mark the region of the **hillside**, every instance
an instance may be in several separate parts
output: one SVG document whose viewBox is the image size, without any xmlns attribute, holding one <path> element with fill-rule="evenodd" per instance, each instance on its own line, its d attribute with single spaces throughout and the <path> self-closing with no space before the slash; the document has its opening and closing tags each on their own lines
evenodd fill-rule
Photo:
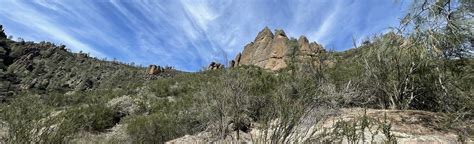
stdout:
<svg viewBox="0 0 474 144">
<path fill-rule="evenodd" d="M 109 89 L 118 86 L 131 84 L 127 81 L 141 81 L 157 76 L 151 76 L 146 73 L 146 68 L 135 66 L 114 61 L 106 61 L 91 57 L 85 53 L 71 53 L 64 45 L 58 46 L 48 42 L 42 42 L 38 43 L 21 41 L 13 41 L 4 37 L 0 37 L 0 55 L 2 84 L 0 86 L 0 100 L 5 101 L 7 97 L 14 95 L 23 91 L 37 91 L 40 93 L 46 93 L 50 91 L 65 93 L 71 91 L 88 91 L 96 89 Z M 159 74 L 162 76 L 167 76 L 179 74 L 179 70 L 167 69 L 166 72 Z"/>
<path fill-rule="evenodd" d="M 297 40 L 289 37 L 280 29 L 273 34 L 268 28 L 264 28 L 233 62 L 233 66 L 226 68 L 220 67 L 194 73 L 185 73 L 174 69 L 154 66 L 147 68 L 93 58 L 84 53 L 73 53 L 68 51 L 66 46 L 59 46 L 46 42 L 35 43 L 9 40 L 2 30 L 0 34 L 1 64 L 0 143 L 164 143 L 224 142 L 275 143 L 308 142 L 322 143 L 341 142 L 346 143 L 369 142 L 408 143 L 412 142 L 441 143 L 453 143 L 472 140 L 474 132 L 472 123 L 474 67 L 473 58 L 453 59 L 440 59 L 416 55 L 417 51 L 405 52 L 409 45 L 416 45 L 410 38 L 391 33 L 376 38 L 360 47 L 342 52 L 329 52 L 315 42 L 310 43 L 303 35 Z M 416 126 L 417 130 L 409 129 Z"/>
<path fill-rule="evenodd" d="M 30 35 L 53 37 L 66 41 L 92 34 L 98 36 L 98 41 L 81 40 L 100 50 L 108 45 L 128 51 L 133 47 L 133 53 L 115 53 L 145 59 L 149 56 L 158 56 L 160 62 L 172 59 L 178 65 L 185 63 L 186 67 L 202 67 L 203 60 L 215 58 L 229 50 L 221 47 L 232 47 L 245 43 L 238 39 L 248 36 L 248 29 L 258 30 L 266 25 L 286 26 L 294 32 L 316 35 L 326 46 L 353 43 L 353 48 L 345 51 L 329 51 L 323 45 L 301 36 L 297 39 L 288 35 L 281 29 L 272 30 L 268 27 L 263 28 L 243 49 L 227 66 L 218 62 L 211 62 L 206 70 L 191 73 L 179 71 L 170 66 L 158 66 L 151 63 L 147 66 L 138 66 L 113 60 L 99 59 L 82 52 L 75 53 L 70 51 L 67 46 L 44 42 L 27 42 L 20 38 L 16 41 L 8 37 L 0 24 L 0 143 L 217 143 L 448 143 L 472 143 L 474 139 L 474 38 L 473 3 L 469 0 L 426 0 L 409 2 L 411 9 L 405 13 L 395 12 L 403 15 L 398 24 L 381 32 L 380 27 L 386 23 L 372 19 L 392 12 L 381 5 L 387 3 L 363 2 L 316 4 L 284 3 L 234 3 L 238 10 L 223 8 L 223 3 L 210 4 L 227 11 L 216 11 L 209 9 L 207 3 L 181 2 L 165 6 L 160 3 L 127 3 L 111 2 L 114 8 L 105 3 L 95 4 L 90 1 L 81 1 L 72 7 L 58 1 L 53 3 L 41 2 L 28 3 L 16 1 L 0 2 L 9 6 L 1 10 L 0 19 L 7 24 L 20 24 L 11 29 L 33 30 Z M 317 9 L 327 7 L 322 14 L 304 9 Z M 352 17 L 340 16 L 346 12 L 357 14 Z M 367 37 L 359 45 L 358 36 Z M 378 29 L 373 36 L 369 26 Z M 270 12 L 270 17 L 258 13 L 266 11 Z M 352 42 L 348 35 L 354 35 Z M 281 4 L 285 7 L 274 7 Z"/>
</svg>

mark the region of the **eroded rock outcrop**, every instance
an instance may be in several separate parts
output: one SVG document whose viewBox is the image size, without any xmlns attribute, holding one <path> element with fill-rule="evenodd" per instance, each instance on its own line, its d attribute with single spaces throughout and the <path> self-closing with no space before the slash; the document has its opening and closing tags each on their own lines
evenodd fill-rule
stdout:
<svg viewBox="0 0 474 144">
<path fill-rule="evenodd" d="M 234 66 L 245 65 L 254 65 L 265 69 L 274 70 L 278 70 L 287 67 L 287 60 L 292 56 L 300 58 L 317 56 L 320 53 L 324 52 L 324 49 L 320 45 L 315 42 L 310 43 L 308 39 L 304 36 L 301 36 L 298 40 L 294 39 L 290 39 L 283 30 L 275 30 L 275 34 L 266 26 L 262 31 L 260 31 L 254 41 L 250 43 L 245 46 L 243 52 L 238 54 L 234 60 Z"/>
<path fill-rule="evenodd" d="M 211 62 L 208 67 L 208 70 L 210 70 L 223 69 L 225 66 L 223 64 L 214 62 Z"/>
<path fill-rule="evenodd" d="M 147 74 L 152 75 L 154 75 L 164 72 L 165 68 L 164 68 L 160 66 L 154 65 L 150 65 L 148 69 L 147 70 Z"/>
</svg>

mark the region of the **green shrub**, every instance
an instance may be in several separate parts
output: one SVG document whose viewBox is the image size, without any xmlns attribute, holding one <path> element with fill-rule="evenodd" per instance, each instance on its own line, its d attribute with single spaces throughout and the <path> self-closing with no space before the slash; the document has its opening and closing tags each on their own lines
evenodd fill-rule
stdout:
<svg viewBox="0 0 474 144">
<path fill-rule="evenodd" d="M 172 139 L 177 138 L 186 134 L 193 134 L 196 132 L 202 131 L 204 129 L 197 129 L 199 126 L 199 122 L 192 117 L 193 115 L 186 113 L 181 114 L 173 112 L 165 111 L 160 111 L 162 112 L 157 112 L 150 115 L 139 116 L 131 118 L 127 120 L 127 132 L 130 136 L 132 141 L 135 143 L 162 143 Z"/>
<path fill-rule="evenodd" d="M 140 116 L 130 121 L 127 127 L 127 131 L 130 135 L 134 143 L 161 143 L 176 137 L 179 135 L 178 128 L 176 128 L 175 119 L 164 115 L 156 114 L 148 116 Z"/>
<path fill-rule="evenodd" d="M 11 101 L 9 105 L 2 104 L 1 111 L 1 115 L 0 119 L 6 122 L 9 128 L 7 137 L 6 142 L 11 143 L 22 143 L 36 142 L 40 141 L 36 138 L 38 134 L 38 130 L 42 128 L 37 122 L 43 118 L 47 117 L 50 113 L 51 109 L 41 104 L 37 97 L 31 96 L 21 96 L 23 97 L 18 97 Z"/>
<path fill-rule="evenodd" d="M 59 113 L 52 108 L 42 103 L 40 99 L 36 96 L 27 95 L 25 96 L 18 97 L 11 101 L 10 105 L 2 105 L 1 110 L 1 116 L 0 120 L 5 121 L 7 125 L 8 129 L 8 135 L 6 139 L 6 143 L 62 143 L 66 142 L 71 139 L 72 134 L 73 134 L 79 130 L 68 123 L 63 123 L 64 117 L 53 113 Z"/>
<path fill-rule="evenodd" d="M 66 109 L 66 111 L 62 117 L 66 118 L 66 121 L 73 125 L 77 127 L 77 129 L 83 129 L 89 131 L 95 131 L 100 132 L 112 127 L 113 126 L 120 120 L 117 114 L 119 114 L 117 112 L 108 107 L 103 104 L 94 104 L 90 105 L 85 105 L 72 108 L 68 109 Z"/>
<path fill-rule="evenodd" d="M 383 120 L 376 119 L 371 117 L 367 115 L 365 108 L 364 110 L 364 115 L 356 117 L 352 119 L 348 120 L 341 119 L 336 121 L 336 123 L 329 129 L 333 129 L 329 131 L 326 129 L 314 139 L 312 141 L 318 142 L 329 143 L 340 143 L 344 140 L 347 140 L 348 143 L 374 143 L 375 136 L 379 134 L 383 134 L 384 138 L 384 143 L 391 144 L 397 143 L 397 139 L 392 133 L 392 126 L 385 113 Z"/>
</svg>

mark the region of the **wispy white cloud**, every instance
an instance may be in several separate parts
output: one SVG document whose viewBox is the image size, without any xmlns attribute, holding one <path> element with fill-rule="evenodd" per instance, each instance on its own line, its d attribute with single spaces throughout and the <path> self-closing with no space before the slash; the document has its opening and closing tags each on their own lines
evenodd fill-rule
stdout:
<svg viewBox="0 0 474 144">
<path fill-rule="evenodd" d="M 309 39 L 315 40 L 328 47 L 340 50 L 350 48 L 352 42 L 351 37 L 361 38 L 382 31 L 387 27 L 397 23 L 397 18 L 402 14 L 400 6 L 378 0 L 357 1 L 351 0 L 333 0 L 315 1 L 311 0 L 281 1 L 265 0 L 261 1 L 247 0 L 231 0 L 223 1 L 201 0 L 160 1 L 152 0 L 130 1 L 117 0 L 97 1 L 78 0 L 74 1 L 52 0 L 1 0 L 0 5 L 5 6 L 0 9 L 0 23 L 4 24 L 9 34 L 37 41 L 46 40 L 64 44 L 76 51 L 82 50 L 98 57 L 116 58 L 126 62 L 134 62 L 145 65 L 149 64 L 172 65 L 181 70 L 196 71 L 212 61 L 225 62 L 243 49 L 243 46 L 253 40 L 257 33 L 265 26 L 284 29 L 291 36 L 307 35 Z"/>
<path fill-rule="evenodd" d="M 9 3 L 5 3 L 8 1 L 3 1 L 2 5 L 10 5 L 1 9 L 0 10 L 2 15 L 6 16 L 10 20 L 23 25 L 29 26 L 38 33 L 42 33 L 50 38 L 55 39 L 60 42 L 66 44 L 71 48 L 76 51 L 84 51 L 89 52 L 96 56 L 102 57 L 106 56 L 104 54 L 96 50 L 87 44 L 80 41 L 70 34 L 65 31 L 61 29 L 61 26 L 55 23 L 51 22 L 50 18 L 46 17 L 27 4 L 22 3 L 19 1 L 9 1 Z"/>
<path fill-rule="evenodd" d="M 197 23 L 198 25 L 202 30 L 207 31 L 208 27 L 208 24 L 218 17 L 218 14 L 217 14 L 211 9 L 206 1 L 190 1 L 182 0 L 181 3 L 184 7 L 188 14 L 192 16 L 191 19 Z"/>
<path fill-rule="evenodd" d="M 334 8 L 329 11 L 327 15 L 322 22 L 319 27 L 318 30 L 311 35 L 312 38 L 319 42 L 325 42 L 324 40 L 328 38 L 334 27 L 338 21 L 339 20 L 337 16 L 337 15 L 340 11 L 340 9 L 341 5 L 337 4 L 335 4 Z"/>
</svg>

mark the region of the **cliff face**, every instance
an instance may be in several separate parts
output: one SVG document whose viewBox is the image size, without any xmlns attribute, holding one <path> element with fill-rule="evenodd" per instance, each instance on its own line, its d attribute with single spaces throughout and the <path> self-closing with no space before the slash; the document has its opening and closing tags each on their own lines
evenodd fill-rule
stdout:
<svg viewBox="0 0 474 144">
<path fill-rule="evenodd" d="M 278 70 L 287 67 L 287 61 L 291 56 L 302 57 L 315 56 L 324 51 L 324 49 L 318 44 L 314 42 L 310 43 L 305 36 L 301 36 L 298 40 L 294 39 L 289 39 L 283 30 L 276 30 L 274 35 L 268 27 L 266 27 L 261 31 L 260 31 L 254 41 L 250 43 L 245 46 L 243 52 L 238 54 L 234 60 L 236 66 L 243 65 L 254 65 L 265 69 L 274 70 Z"/>
</svg>

